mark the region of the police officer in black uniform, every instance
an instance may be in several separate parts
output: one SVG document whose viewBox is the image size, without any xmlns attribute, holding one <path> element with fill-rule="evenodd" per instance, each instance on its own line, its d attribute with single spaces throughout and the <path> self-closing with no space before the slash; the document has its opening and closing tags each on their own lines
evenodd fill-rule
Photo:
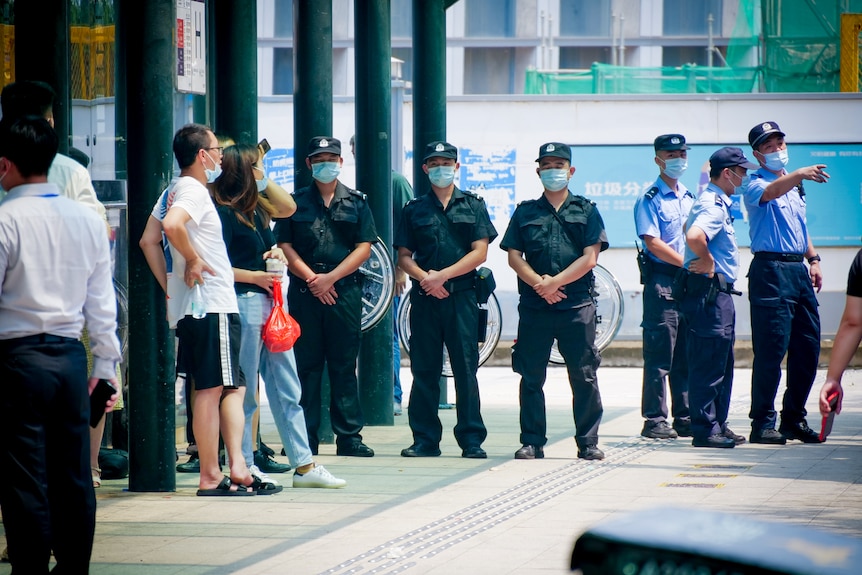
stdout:
<svg viewBox="0 0 862 575">
<path fill-rule="evenodd" d="M 290 278 L 288 297 L 290 312 L 300 325 L 302 334 L 295 344 L 297 369 L 302 388 L 301 404 L 305 414 L 309 443 L 313 454 L 318 454 L 318 430 L 321 419 L 321 386 L 324 362 L 328 367 L 331 390 L 330 410 L 332 427 L 336 435 L 337 455 L 371 457 L 375 452 L 362 442 L 361 431 L 364 419 L 359 400 L 356 367 L 361 335 L 361 280 L 358 269 L 370 255 L 371 243 L 376 241 L 377 235 L 372 215 L 364 194 L 347 187 L 337 180 L 342 162 L 340 141 L 334 138 L 317 136 L 310 140 L 306 162 L 314 180 L 310 186 L 299 189 L 294 193 L 297 209 L 293 216 L 276 224 L 275 235 L 287 258 Z"/>
<path fill-rule="evenodd" d="M 434 141 L 426 147 L 423 168 L 431 183 L 431 191 L 405 204 L 394 244 L 398 249 L 399 265 L 412 280 L 410 326 L 411 369 L 413 381 L 408 408 L 408 416 L 414 443 L 400 452 L 403 457 L 439 457 L 442 428 L 438 413 L 444 342 L 448 351 L 455 381 L 457 422 L 454 434 L 465 458 L 487 458 L 486 452 L 480 447 L 487 434 L 481 415 L 477 377 L 479 317 L 475 287 L 475 269 L 486 260 L 488 246 L 497 235 L 482 199 L 474 194 L 457 188 L 454 183 L 455 174 L 460 165 L 457 161 L 457 148 L 446 142 Z"/>
<path fill-rule="evenodd" d="M 605 454 L 598 448 L 598 430 L 603 411 L 596 375 L 601 358 L 595 345 L 596 309 L 593 297 L 593 269 L 597 263 L 599 253 L 609 247 L 602 218 L 594 204 L 585 198 L 568 192 L 568 182 L 576 170 L 571 164 L 571 150 L 567 144 L 552 142 L 540 146 L 537 172 L 544 188 L 543 196 L 518 204 L 500 247 L 508 252 L 508 262 L 518 275 L 518 289 L 520 294 L 518 335 L 513 350 L 513 370 L 521 375 L 520 394 L 521 448 L 515 452 L 515 459 L 543 458 L 547 427 L 543 389 L 550 352 L 554 338 L 565 361 L 574 398 L 573 408 L 579 459 L 602 460 Z"/>
</svg>

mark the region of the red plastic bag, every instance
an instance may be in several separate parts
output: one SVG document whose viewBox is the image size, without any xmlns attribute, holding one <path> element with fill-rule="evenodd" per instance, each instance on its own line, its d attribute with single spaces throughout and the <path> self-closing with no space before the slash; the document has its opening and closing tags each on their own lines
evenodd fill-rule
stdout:
<svg viewBox="0 0 862 575">
<path fill-rule="evenodd" d="M 273 282 L 273 288 L 274 306 L 263 328 L 262 336 L 264 344 L 270 352 L 275 353 L 284 352 L 292 348 L 301 333 L 300 327 L 297 321 L 290 316 L 284 308 L 281 281 L 278 277 Z"/>
</svg>

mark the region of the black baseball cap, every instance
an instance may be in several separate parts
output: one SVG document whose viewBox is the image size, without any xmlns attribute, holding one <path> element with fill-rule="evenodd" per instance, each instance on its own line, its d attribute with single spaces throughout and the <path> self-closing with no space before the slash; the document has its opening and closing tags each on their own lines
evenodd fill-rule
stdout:
<svg viewBox="0 0 862 575">
<path fill-rule="evenodd" d="M 442 141 L 435 141 L 426 145 L 425 154 L 423 162 L 432 157 L 439 157 L 453 159 L 457 160 L 457 148 L 449 143 Z"/>
<path fill-rule="evenodd" d="M 781 131 L 779 126 L 776 122 L 768 121 L 755 125 L 750 131 L 748 137 L 749 142 L 752 148 L 756 150 L 770 135 L 775 134 L 784 137 L 785 133 Z"/>
<path fill-rule="evenodd" d="M 322 153 L 332 153 L 341 156 L 341 141 L 335 138 L 324 136 L 316 136 L 311 139 L 308 146 L 308 151 L 307 158 Z"/>
<path fill-rule="evenodd" d="M 542 158 L 549 157 L 556 157 L 564 159 L 571 162 L 571 150 L 569 145 L 557 142 L 549 142 L 540 146 L 539 151 L 539 157 L 534 161 L 539 162 Z"/>
<path fill-rule="evenodd" d="M 654 141 L 654 147 L 655 151 L 667 151 L 688 150 L 691 148 L 686 145 L 686 140 L 684 136 L 680 134 L 665 134 L 657 137 Z"/>
<path fill-rule="evenodd" d="M 741 166 L 747 169 L 756 169 L 760 166 L 751 162 L 745 157 L 743 152 L 740 148 L 734 147 L 723 147 L 712 154 L 709 160 L 712 171 L 736 166 Z"/>
</svg>

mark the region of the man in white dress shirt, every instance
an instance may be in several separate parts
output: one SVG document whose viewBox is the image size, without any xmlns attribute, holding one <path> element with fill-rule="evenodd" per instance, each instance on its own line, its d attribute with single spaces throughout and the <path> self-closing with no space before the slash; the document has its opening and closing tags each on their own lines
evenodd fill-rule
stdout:
<svg viewBox="0 0 862 575">
<path fill-rule="evenodd" d="M 46 573 L 52 549 L 62 572 L 86 573 L 88 569 L 95 526 L 95 498 L 90 474 L 89 421 L 89 396 L 100 378 L 110 380 L 116 387 L 116 366 L 120 358 L 120 346 L 116 334 L 116 313 L 109 249 L 103 222 L 92 210 L 63 196 L 56 185 L 48 183 L 47 174 L 58 148 L 57 134 L 44 118 L 30 116 L 11 122 L 7 119 L 0 123 L 0 185 L 9 193 L 0 205 L 0 381 L 4 382 L 0 402 L 0 501 L 13 570 L 30 573 Z M 94 364 L 88 375 L 84 348 L 79 339 L 85 322 L 89 325 Z M 111 407 L 118 397 L 115 393 L 104 408 Z"/>
</svg>

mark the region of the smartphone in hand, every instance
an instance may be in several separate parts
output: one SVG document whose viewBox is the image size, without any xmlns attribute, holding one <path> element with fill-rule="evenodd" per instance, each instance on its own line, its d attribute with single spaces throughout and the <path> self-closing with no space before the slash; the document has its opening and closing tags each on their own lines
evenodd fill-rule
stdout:
<svg viewBox="0 0 862 575">
<path fill-rule="evenodd" d="M 260 148 L 262 155 L 264 155 L 270 151 L 271 147 L 267 140 L 264 138 L 258 143 L 258 147 Z"/>
<path fill-rule="evenodd" d="M 839 392 L 834 392 L 826 398 L 831 410 L 827 415 L 822 418 L 822 422 L 821 431 L 819 436 L 820 442 L 825 442 L 826 438 L 831 432 L 835 415 L 835 410 L 837 407 Z"/>
<path fill-rule="evenodd" d="M 105 414 L 106 404 L 117 391 L 113 384 L 108 380 L 104 379 L 100 379 L 90 396 L 90 426 L 94 428 L 97 427 L 102 418 Z"/>
</svg>

